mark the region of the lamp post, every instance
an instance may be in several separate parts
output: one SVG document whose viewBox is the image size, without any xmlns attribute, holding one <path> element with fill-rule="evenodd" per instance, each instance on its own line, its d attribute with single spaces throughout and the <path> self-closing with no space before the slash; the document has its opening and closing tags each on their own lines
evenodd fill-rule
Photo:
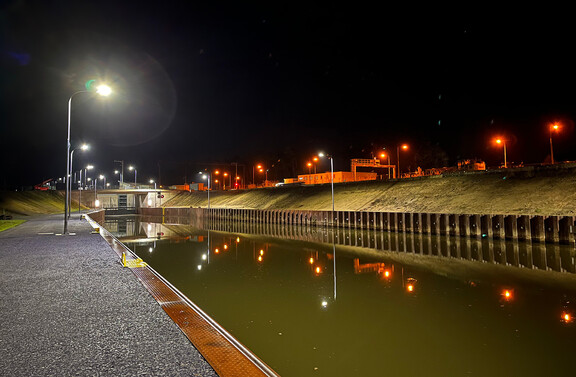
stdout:
<svg viewBox="0 0 576 377">
<path fill-rule="evenodd" d="M 156 191 L 156 182 L 152 179 L 149 180 L 150 184 L 154 184 L 154 188 Z"/>
<path fill-rule="evenodd" d="M 68 202 L 70 197 L 70 193 L 68 181 L 69 181 L 68 175 L 70 172 L 70 122 L 72 111 L 72 98 L 77 94 L 90 92 L 91 84 L 95 81 L 91 80 L 86 84 L 86 90 L 80 90 L 72 94 L 68 100 L 68 125 L 66 141 L 66 196 L 64 204 L 64 229 L 63 234 L 68 234 Z M 96 88 L 96 93 L 102 96 L 109 96 L 112 91 L 109 86 L 105 85 L 101 85 Z"/>
<path fill-rule="evenodd" d="M 399 155 L 400 149 L 405 150 L 409 149 L 407 144 L 397 145 L 397 170 L 398 170 L 397 174 L 398 178 L 401 178 L 400 163 L 400 153 Z"/>
<path fill-rule="evenodd" d="M 498 138 L 494 141 L 499 145 L 501 144 L 503 145 L 504 161 L 504 168 L 507 168 L 507 162 L 506 145 L 506 140 L 502 138 Z"/>
<path fill-rule="evenodd" d="M 84 187 L 88 186 L 87 185 L 87 181 L 88 179 L 87 174 L 87 170 L 90 170 L 94 168 L 94 166 L 92 165 L 87 165 L 84 169 Z"/>
<path fill-rule="evenodd" d="M 550 137 L 549 142 L 550 140 L 550 146 L 551 160 L 551 164 L 553 164 L 555 163 L 554 159 L 553 148 L 552 133 L 554 132 L 558 132 L 559 128 L 560 128 L 558 124 L 556 123 L 552 124 L 554 125 L 550 125 L 549 129 Z"/>
<path fill-rule="evenodd" d="M 202 176 L 203 179 L 207 180 L 207 189 L 208 205 L 208 209 L 210 209 L 210 189 L 211 173 L 205 174 L 204 174 L 201 171 L 200 174 L 203 174 Z"/>
<path fill-rule="evenodd" d="M 71 200 L 72 184 L 73 160 L 73 156 L 75 151 L 78 149 L 82 150 L 86 150 L 89 148 L 87 144 L 83 144 L 78 148 L 74 148 L 70 153 L 70 165 L 69 176 L 67 179 L 66 183 L 68 186 L 68 193 L 69 191 L 68 199 L 68 203 L 67 214 L 68 218 L 70 218 L 71 212 L 71 204 L 72 198 Z"/>
<path fill-rule="evenodd" d="M 106 187 L 106 178 L 105 176 L 101 174 L 100 176 L 99 174 L 99 177 L 102 181 L 103 179 L 103 189 L 107 188 Z"/>
<path fill-rule="evenodd" d="M 137 169 L 133 166 L 129 166 L 129 170 L 134 170 L 134 183 L 136 189 L 137 183 Z"/>
<path fill-rule="evenodd" d="M 78 212 L 81 219 L 80 211 L 81 213 L 81 194 L 83 189 L 84 189 L 82 182 L 82 168 L 80 171 L 80 177 L 78 190 L 79 192 L 79 205 Z M 84 180 L 86 181 L 87 170 L 91 169 L 94 167 L 92 165 L 88 165 L 83 169 L 84 171 Z M 85 182 L 84 185 L 85 187 Z"/>
<path fill-rule="evenodd" d="M 255 178 L 255 169 L 258 169 L 259 172 L 263 172 L 263 166 L 261 164 L 257 164 L 259 165 L 253 166 L 253 183 L 256 187 Z"/>
<path fill-rule="evenodd" d="M 383 159 L 387 157 L 388 163 L 388 179 L 390 179 L 390 165 L 391 167 L 390 161 L 390 157 L 389 153 L 380 152 L 380 158 Z"/>
<path fill-rule="evenodd" d="M 119 188 L 122 188 L 123 181 L 124 167 L 124 161 L 122 160 L 115 160 L 113 161 L 121 164 L 121 170 L 119 171 L 115 171 L 115 174 L 119 174 Z"/>
<path fill-rule="evenodd" d="M 321 157 L 326 157 L 331 160 L 330 161 L 331 175 L 331 185 L 332 205 L 332 221 L 334 221 L 335 204 L 334 201 L 334 177 L 333 162 L 333 158 L 331 155 L 327 155 L 323 153 L 319 153 L 318 156 Z"/>
</svg>

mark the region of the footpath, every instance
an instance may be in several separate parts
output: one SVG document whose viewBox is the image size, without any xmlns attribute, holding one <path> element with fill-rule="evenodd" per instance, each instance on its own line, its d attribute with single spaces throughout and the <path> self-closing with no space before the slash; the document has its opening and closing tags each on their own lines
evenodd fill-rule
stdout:
<svg viewBox="0 0 576 377">
<path fill-rule="evenodd" d="M 26 223 L 0 233 L 0 356 L 0 375 L 10 376 L 218 376 L 215 372 L 129 269 L 123 268 L 117 255 L 100 235 L 92 233 L 92 229 L 86 220 L 70 219 L 68 226 L 69 232 L 76 235 L 57 235 L 63 231 L 63 214 L 31 217 Z"/>
</svg>

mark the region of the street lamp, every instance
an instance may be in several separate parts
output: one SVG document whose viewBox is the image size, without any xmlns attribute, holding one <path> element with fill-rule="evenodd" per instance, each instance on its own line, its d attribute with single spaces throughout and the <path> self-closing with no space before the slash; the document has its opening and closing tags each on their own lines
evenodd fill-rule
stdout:
<svg viewBox="0 0 576 377">
<path fill-rule="evenodd" d="M 553 148 L 552 133 L 554 132 L 558 132 L 560 128 L 561 127 L 557 124 L 559 123 L 555 123 L 551 125 L 550 125 L 549 129 L 550 137 L 550 146 L 551 160 L 551 164 L 555 164 L 553 152 Z"/>
<path fill-rule="evenodd" d="M 73 162 L 73 158 L 74 152 L 78 149 L 82 150 L 86 150 L 90 147 L 86 144 L 82 144 L 79 148 L 75 148 L 71 151 L 70 156 L 70 165 L 69 176 L 67 179 L 66 183 L 68 187 L 68 192 L 70 193 L 68 196 L 68 206 L 67 211 L 68 211 L 67 215 L 69 219 L 70 218 L 71 212 L 71 204 L 72 198 L 71 200 L 72 184 Z"/>
<path fill-rule="evenodd" d="M 334 180 L 333 161 L 333 157 L 330 155 L 325 154 L 321 152 L 317 155 L 320 157 L 326 157 L 331 160 L 330 161 L 331 175 L 331 184 L 332 204 L 332 221 L 334 221 L 335 204 L 334 201 Z"/>
<path fill-rule="evenodd" d="M 80 177 L 78 190 L 79 194 L 79 201 L 78 212 L 80 216 L 81 208 L 81 194 L 84 187 L 82 187 L 80 186 L 85 186 L 85 182 L 84 185 L 82 183 L 82 168 L 80 171 Z M 86 183 L 86 180 L 87 170 L 91 169 L 94 167 L 92 165 L 88 165 L 83 169 L 84 171 L 84 179 Z"/>
<path fill-rule="evenodd" d="M 256 168 L 259 172 L 263 172 L 263 166 L 261 164 L 257 164 L 259 165 L 253 166 L 253 183 L 256 187 L 255 178 L 255 170 Z"/>
<path fill-rule="evenodd" d="M 70 140 L 71 118 L 72 98 L 77 94 L 86 92 L 90 92 L 91 85 L 95 81 L 91 80 L 86 84 L 86 90 L 78 91 L 72 94 L 69 99 L 68 104 L 68 113 L 67 136 L 67 150 L 66 154 L 67 156 L 67 160 L 66 175 L 68 175 L 71 170 L 71 153 L 70 149 L 71 145 Z M 69 184 L 69 178 L 67 178 L 66 185 L 65 205 L 64 218 L 64 227 L 63 234 L 68 234 L 68 207 L 70 195 Z M 111 94 L 111 88 L 105 85 L 101 85 L 96 88 L 96 93 L 102 96 L 107 96 Z"/>
<path fill-rule="evenodd" d="M 156 182 L 152 179 L 150 179 L 149 183 L 152 184 L 154 184 L 154 189 L 156 189 Z"/>
<path fill-rule="evenodd" d="M 88 178 L 87 175 L 87 170 L 90 170 L 94 168 L 94 166 L 92 165 L 87 165 L 84 169 L 84 187 L 86 187 Z"/>
<path fill-rule="evenodd" d="M 400 153 L 399 155 L 400 149 L 404 150 L 408 150 L 408 146 L 407 144 L 397 145 L 397 165 L 398 173 L 397 171 L 398 178 L 401 178 L 400 163 Z"/>
<path fill-rule="evenodd" d="M 208 204 L 208 209 L 210 209 L 210 187 L 211 173 L 205 174 L 204 174 L 201 172 L 199 172 L 199 174 L 203 174 L 202 177 L 202 179 L 207 180 L 207 186 Z"/>
<path fill-rule="evenodd" d="M 129 166 L 128 170 L 134 170 L 134 183 L 136 189 L 137 183 L 137 169 L 133 166 Z"/>
<path fill-rule="evenodd" d="M 105 189 L 106 185 L 106 178 L 105 176 L 101 174 L 100 176 L 99 174 L 99 177 L 102 181 L 103 179 L 103 189 Z"/>
<path fill-rule="evenodd" d="M 502 138 L 497 138 L 495 141 L 495 143 L 499 145 L 503 145 L 504 161 L 504 168 L 507 168 L 507 163 L 506 146 L 506 140 Z"/>
<path fill-rule="evenodd" d="M 382 160 L 388 157 L 388 179 L 390 179 L 390 153 L 388 153 L 380 152 L 380 159 Z"/>
</svg>

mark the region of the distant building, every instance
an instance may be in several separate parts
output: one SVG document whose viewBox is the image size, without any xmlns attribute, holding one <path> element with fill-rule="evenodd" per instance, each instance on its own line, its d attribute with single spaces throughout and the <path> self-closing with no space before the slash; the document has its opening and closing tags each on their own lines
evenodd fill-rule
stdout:
<svg viewBox="0 0 576 377">
<path fill-rule="evenodd" d="M 334 173 L 334 183 L 353 182 L 357 181 L 361 181 L 376 180 L 377 176 L 377 173 L 369 172 L 355 172 L 357 173 L 349 172 L 339 171 Z M 285 184 L 296 183 L 296 182 L 303 183 L 307 185 L 312 184 L 323 184 L 331 182 L 330 172 L 326 172 L 324 173 L 298 175 L 297 180 L 293 178 L 285 179 L 284 182 Z"/>
<path fill-rule="evenodd" d="M 189 183 L 191 184 L 175 185 L 170 186 L 167 188 L 171 190 L 192 191 L 202 191 L 206 189 L 204 183 Z"/>
</svg>

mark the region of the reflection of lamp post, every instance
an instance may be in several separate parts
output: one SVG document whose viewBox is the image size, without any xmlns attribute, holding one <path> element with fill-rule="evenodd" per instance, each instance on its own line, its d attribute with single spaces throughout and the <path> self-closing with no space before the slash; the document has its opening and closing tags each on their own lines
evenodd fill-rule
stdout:
<svg viewBox="0 0 576 377">
<path fill-rule="evenodd" d="M 69 193 L 68 202 L 68 211 L 67 215 L 69 219 L 70 218 L 71 212 L 71 206 L 72 198 L 71 200 L 72 184 L 72 180 L 73 162 L 73 158 L 74 152 L 78 149 L 82 150 L 86 150 L 90 147 L 86 144 L 82 144 L 79 148 L 75 148 L 71 151 L 70 156 L 70 165 L 69 178 L 67 178 L 67 185 L 69 185 L 68 189 L 70 194 Z"/>
<path fill-rule="evenodd" d="M 398 178 L 401 178 L 400 163 L 400 153 L 399 155 L 400 149 L 405 150 L 409 149 L 407 144 L 402 144 L 404 145 L 398 145 L 397 148 L 397 167 L 398 171 L 397 174 Z"/>
<path fill-rule="evenodd" d="M 559 128 L 559 126 L 556 122 L 555 124 L 551 125 L 549 129 L 550 135 L 550 144 L 551 160 L 551 164 L 555 164 L 553 152 L 553 148 L 552 133 L 554 132 L 558 132 Z"/>
<path fill-rule="evenodd" d="M 499 145 L 501 144 L 503 145 L 504 161 L 504 168 L 507 168 L 507 163 L 506 146 L 506 140 L 505 140 L 502 138 L 498 138 L 494 141 Z"/>
<path fill-rule="evenodd" d="M 86 86 L 88 90 L 77 91 L 70 96 L 68 103 L 68 113 L 67 136 L 67 151 L 66 184 L 66 188 L 64 218 L 64 228 L 63 232 L 64 234 L 68 233 L 68 206 L 70 194 L 69 185 L 69 180 L 68 175 L 71 170 L 70 136 L 71 116 L 72 98 L 77 94 L 81 93 L 88 92 L 90 88 L 90 84 L 94 81 L 89 81 Z M 111 88 L 105 85 L 101 85 L 96 88 L 96 93 L 103 96 L 107 96 L 111 94 Z"/>
<path fill-rule="evenodd" d="M 95 196 L 95 200 L 94 205 L 95 203 L 95 208 L 99 207 L 99 200 L 97 198 L 97 186 L 98 178 L 95 178 L 94 181 L 94 188 Z"/>
</svg>

